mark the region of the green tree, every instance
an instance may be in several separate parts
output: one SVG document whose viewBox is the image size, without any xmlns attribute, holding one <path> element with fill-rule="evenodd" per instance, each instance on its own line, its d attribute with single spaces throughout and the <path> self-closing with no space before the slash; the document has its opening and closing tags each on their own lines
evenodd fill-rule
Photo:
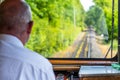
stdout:
<svg viewBox="0 0 120 80">
<path fill-rule="evenodd" d="M 105 14 L 107 27 L 108 27 L 108 31 L 110 39 L 111 39 L 112 29 L 112 0 L 92 0 L 94 1 L 96 5 L 100 6 L 103 10 Z M 115 1 L 114 12 L 115 12 L 114 15 L 115 20 L 114 23 L 114 35 L 113 35 L 115 40 L 116 38 L 117 40 L 118 34 L 118 0 L 113 0 Z"/>
<path fill-rule="evenodd" d="M 105 16 L 103 11 L 102 8 L 101 8 L 98 6 L 92 6 L 88 12 L 87 11 L 86 20 L 85 21 L 88 26 L 93 26 L 95 30 L 97 33 L 98 34 L 102 35 L 100 34 L 102 34 L 108 37 L 107 27 L 106 22 Z"/>
<path fill-rule="evenodd" d="M 64 49 L 70 45 L 73 41 L 74 39 L 80 31 L 81 29 L 84 25 L 84 12 L 83 8 L 80 3 L 79 0 L 26 0 L 30 5 L 32 9 L 34 24 L 32 31 L 31 37 L 29 41 L 26 45 L 26 47 L 27 47 L 35 51 L 36 51 L 42 55 L 46 57 L 50 57 L 51 56 L 56 52 Z M 74 7 L 76 11 L 75 15 L 76 27 L 74 27 L 74 16 L 73 18 L 74 12 Z"/>
</svg>

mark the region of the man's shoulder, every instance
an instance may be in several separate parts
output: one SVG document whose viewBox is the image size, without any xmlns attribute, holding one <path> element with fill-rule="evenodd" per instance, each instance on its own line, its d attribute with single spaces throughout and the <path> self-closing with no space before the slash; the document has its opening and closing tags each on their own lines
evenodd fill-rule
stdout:
<svg viewBox="0 0 120 80">
<path fill-rule="evenodd" d="M 4 58 L 14 59 L 18 61 L 19 62 L 25 63 L 26 64 L 30 64 L 34 66 L 43 67 L 49 66 L 48 67 L 52 66 L 50 62 L 47 60 L 49 59 L 47 59 L 38 53 L 35 52 L 23 47 L 15 45 L 11 43 L 5 43 L 5 41 L 3 42 L 1 42 L 1 44 L 0 48 L 1 46 L 0 53 L 1 51 L 0 55 L 6 57 Z"/>
<path fill-rule="evenodd" d="M 26 48 L 23 49 L 24 52 L 22 53 L 23 55 L 23 59 L 25 59 L 25 61 L 30 62 L 28 63 L 33 64 L 37 66 L 42 66 L 40 67 L 44 66 L 42 67 L 48 66 L 46 67 L 51 66 L 51 64 L 48 59 L 44 57 L 38 53 L 30 50 Z"/>
</svg>

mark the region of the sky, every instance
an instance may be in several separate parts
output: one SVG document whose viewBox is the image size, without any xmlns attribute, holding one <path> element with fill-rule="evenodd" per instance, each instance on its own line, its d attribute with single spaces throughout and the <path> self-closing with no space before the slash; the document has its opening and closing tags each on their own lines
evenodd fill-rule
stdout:
<svg viewBox="0 0 120 80">
<path fill-rule="evenodd" d="M 90 6 L 91 6 L 95 4 L 91 1 L 93 0 L 80 0 L 82 5 L 83 5 L 83 6 L 86 12 L 87 11 L 88 11 Z"/>
</svg>

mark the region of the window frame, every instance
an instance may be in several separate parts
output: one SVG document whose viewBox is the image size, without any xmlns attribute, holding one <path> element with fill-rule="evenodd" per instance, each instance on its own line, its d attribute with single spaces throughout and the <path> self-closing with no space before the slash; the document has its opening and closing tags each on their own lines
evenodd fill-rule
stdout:
<svg viewBox="0 0 120 80">
<path fill-rule="evenodd" d="M 60 71 L 59 70 L 61 71 L 62 70 L 78 70 L 79 69 L 81 65 L 111 65 L 111 63 L 115 62 L 119 62 L 120 64 L 120 58 L 119 60 L 120 56 L 120 0 L 118 0 L 118 52 L 115 57 L 111 58 L 48 58 L 48 59 L 52 64 L 54 68 L 54 70 Z M 67 65 L 70 67 L 65 67 Z M 59 66 L 56 66 L 57 65 Z"/>
</svg>

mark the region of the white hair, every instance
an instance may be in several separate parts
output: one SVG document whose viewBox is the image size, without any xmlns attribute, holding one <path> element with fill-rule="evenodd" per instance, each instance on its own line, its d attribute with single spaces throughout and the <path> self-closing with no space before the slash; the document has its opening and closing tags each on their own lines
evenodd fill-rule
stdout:
<svg viewBox="0 0 120 80">
<path fill-rule="evenodd" d="M 28 4 L 23 0 L 18 0 L 20 1 L 16 0 L 6 0 L 8 1 L 3 1 L 0 5 L 0 26 L 1 24 L 0 28 L 8 26 L 7 27 L 11 28 L 10 29 L 16 28 L 17 29 L 21 29 L 19 30 L 26 28 L 22 26 L 25 24 L 23 23 L 29 23 L 30 20 L 31 22 L 31 10 Z"/>
</svg>

